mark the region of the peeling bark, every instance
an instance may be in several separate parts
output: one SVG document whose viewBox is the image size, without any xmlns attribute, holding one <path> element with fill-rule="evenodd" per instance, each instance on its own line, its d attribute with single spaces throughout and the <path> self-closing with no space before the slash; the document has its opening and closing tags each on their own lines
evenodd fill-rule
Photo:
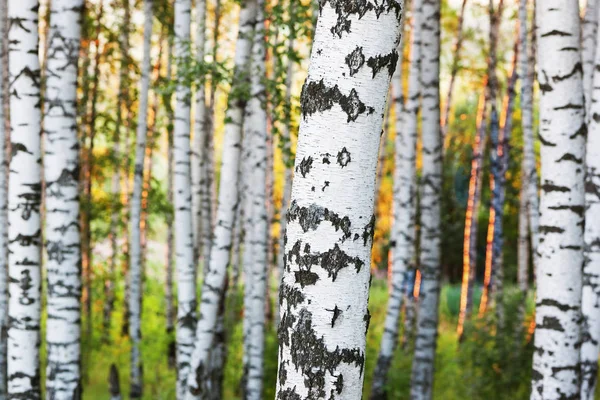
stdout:
<svg viewBox="0 0 600 400">
<path fill-rule="evenodd" d="M 573 351 L 581 346 L 581 309 L 582 269 L 584 262 L 583 241 L 584 209 L 584 166 L 586 126 L 585 121 L 585 106 L 582 81 L 583 74 L 580 53 L 580 24 L 578 3 L 574 1 L 547 0 L 538 4 L 537 15 L 539 51 L 540 110 L 541 170 L 540 227 L 539 262 L 537 278 L 535 350 L 533 358 L 532 387 L 531 399 L 555 399 L 578 398 L 580 391 L 580 351 Z"/>
<path fill-rule="evenodd" d="M 277 399 L 305 399 L 320 398 L 352 400 L 361 398 L 365 357 L 366 334 L 370 318 L 367 306 L 370 273 L 369 269 L 374 221 L 375 178 L 381 129 L 390 79 L 396 68 L 399 57 L 396 50 L 400 39 L 400 25 L 403 3 L 391 0 L 380 3 L 340 1 L 321 3 L 308 76 L 301 95 L 302 117 L 286 236 L 284 277 L 280 288 L 279 363 Z"/>
</svg>

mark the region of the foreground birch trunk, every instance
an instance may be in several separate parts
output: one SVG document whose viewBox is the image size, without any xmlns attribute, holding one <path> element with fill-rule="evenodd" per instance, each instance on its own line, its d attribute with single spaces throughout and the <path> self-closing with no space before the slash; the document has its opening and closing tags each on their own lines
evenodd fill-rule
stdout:
<svg viewBox="0 0 600 400">
<path fill-rule="evenodd" d="M 46 186 L 45 203 L 46 207 L 45 242 L 47 253 L 47 324 L 46 331 L 47 351 L 46 398 L 68 400 L 81 398 L 80 376 L 81 296 L 79 206 L 79 149 L 77 133 L 76 107 L 77 89 L 77 65 L 79 54 L 83 0 L 52 0 L 50 7 L 50 26 L 49 30 L 45 98 L 44 139 L 44 170 Z"/>
<path fill-rule="evenodd" d="M 6 14 L 7 4 L 7 0 L 0 0 L 0 400 L 5 400 L 7 395 L 7 376 L 6 372 L 7 360 L 6 338 L 8 326 L 8 244 L 7 242 L 8 226 L 7 216 L 8 176 L 7 139 L 10 135 L 6 125 L 7 116 L 5 112 L 5 105 L 7 97 L 5 92 L 6 78 L 5 68 L 7 60 L 5 33 L 7 22 Z"/>
<path fill-rule="evenodd" d="M 141 350 L 142 282 L 143 278 L 142 265 L 142 236 L 141 231 L 143 178 L 146 150 L 146 145 L 148 126 L 147 116 L 148 112 L 148 96 L 150 81 L 151 62 L 150 57 L 153 15 L 153 0 L 144 0 L 144 19 L 143 56 L 141 68 L 140 95 L 137 127 L 133 193 L 130 204 L 130 240 L 129 303 L 129 335 L 132 341 L 131 356 L 131 368 L 130 373 L 131 381 L 130 398 L 137 399 L 142 397 L 143 384 Z"/>
<path fill-rule="evenodd" d="M 574 0 L 547 0 L 538 4 L 537 15 L 539 53 L 540 109 L 541 177 L 539 267 L 537 277 L 535 351 L 533 358 L 532 386 L 531 399 L 551 400 L 555 399 L 578 398 L 580 391 L 580 333 L 583 252 L 584 174 L 585 139 L 586 131 L 581 59 L 579 51 L 580 24 L 578 3 Z"/>
<path fill-rule="evenodd" d="M 586 221 L 584 235 L 584 259 L 582 301 L 582 312 L 583 316 L 582 331 L 581 362 L 582 367 L 581 374 L 582 383 L 581 388 L 581 400 L 593 400 L 597 384 L 599 343 L 600 339 L 600 305 L 598 300 L 600 295 L 600 228 L 597 223 L 600 219 L 600 74 L 598 69 L 600 65 L 600 51 L 596 47 L 596 54 L 593 92 L 592 92 L 586 149 L 585 217 Z"/>
<path fill-rule="evenodd" d="M 9 26 L 9 38 L 10 123 L 12 155 L 10 163 L 8 206 L 9 242 L 9 321 L 7 345 L 8 398 L 41 399 L 39 353 L 40 340 L 41 298 L 41 223 L 40 213 L 41 191 L 41 147 L 40 138 L 41 122 L 40 99 L 40 67 L 38 55 L 38 0 L 8 0 L 8 21 L 20 21 Z"/>
<path fill-rule="evenodd" d="M 421 281 L 419 292 L 419 311 L 417 317 L 417 329 L 414 358 L 411 377 L 411 399 L 420 399 L 427 400 L 432 398 L 437 332 L 441 266 L 441 220 L 442 164 L 443 146 L 440 129 L 440 102 L 439 87 L 440 65 L 440 0 L 423 0 L 422 33 L 424 39 L 421 52 L 422 56 L 421 86 L 422 90 L 422 144 L 423 148 L 422 159 L 422 183 L 420 199 L 421 219 L 420 241 L 421 245 L 420 262 Z"/>
<path fill-rule="evenodd" d="M 206 385 L 208 377 L 210 352 L 217 327 L 219 307 L 226 277 L 227 267 L 229 261 L 235 215 L 238 204 L 238 177 L 244 112 L 248 95 L 242 91 L 230 96 L 226 119 L 220 180 L 220 187 L 213 245 L 210 249 L 210 263 L 206 272 L 203 285 L 200 317 L 197 328 L 191 364 L 191 371 L 187 383 L 186 399 L 204 398 L 208 396 Z M 256 20 L 257 6 L 255 0 L 246 0 L 243 4 L 240 13 L 239 33 L 236 45 L 235 64 L 233 87 L 239 88 L 246 82 L 248 75 L 247 65 L 249 61 L 252 44 L 252 36 Z"/>
<path fill-rule="evenodd" d="M 358 4 L 345 0 L 321 3 L 308 76 L 301 95 L 302 117 L 286 236 L 286 263 L 280 294 L 280 302 L 278 398 L 310 399 L 319 398 L 352 400 L 362 398 L 366 337 L 370 316 L 367 307 L 370 274 L 369 270 L 374 219 L 375 178 L 381 129 L 390 79 L 397 66 L 403 3 L 392 0 L 375 3 L 368 1 Z"/>
<path fill-rule="evenodd" d="M 184 69 L 178 65 L 177 72 L 174 138 L 174 197 L 175 219 L 175 251 L 176 257 L 178 306 L 177 317 L 177 368 L 178 372 L 177 387 L 177 399 L 181 400 L 185 398 L 187 377 L 190 371 L 190 360 L 193 349 L 197 307 L 196 292 L 196 263 L 194 258 L 193 226 L 190 161 L 190 123 L 191 93 L 183 75 Z M 177 63 L 185 62 L 190 57 L 190 26 L 191 0 L 175 0 L 175 37 L 174 56 Z"/>
<path fill-rule="evenodd" d="M 405 107 L 403 94 L 401 56 L 392 81 L 392 87 L 397 118 L 396 125 L 393 222 L 392 229 L 392 272 L 390 297 L 388 301 L 384 332 L 382 336 L 379 355 L 373 379 L 371 399 L 375 400 L 385 396 L 385 386 L 394 351 L 397 347 L 399 322 L 408 270 L 414 266 L 415 248 L 416 164 L 416 147 L 418 132 L 418 116 L 421 98 L 420 77 L 421 55 L 421 16 L 422 0 L 417 0 L 412 3 L 413 27 L 410 54 L 410 63 L 408 87 L 408 99 Z M 401 46 L 398 52 L 403 52 Z"/>
</svg>

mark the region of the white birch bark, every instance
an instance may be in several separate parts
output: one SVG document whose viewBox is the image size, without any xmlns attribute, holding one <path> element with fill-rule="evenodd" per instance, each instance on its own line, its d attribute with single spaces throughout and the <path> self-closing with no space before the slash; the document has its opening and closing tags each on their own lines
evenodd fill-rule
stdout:
<svg viewBox="0 0 600 400">
<path fill-rule="evenodd" d="M 138 119 L 136 137 L 136 145 L 133 190 L 130 205 L 130 255 L 129 286 L 130 294 L 129 299 L 129 334 L 131 341 L 130 398 L 137 399 L 142 397 L 143 385 L 141 350 L 141 335 L 142 289 L 143 272 L 142 265 L 142 242 L 141 229 L 142 197 L 148 125 L 148 104 L 151 62 L 150 58 L 153 15 L 153 0 L 144 0 L 144 21 L 143 54 L 140 85 Z"/>
<path fill-rule="evenodd" d="M 196 263 L 194 259 L 194 243 L 193 238 L 191 176 L 190 166 L 191 162 L 190 125 L 191 92 L 185 81 L 182 69 L 178 67 L 177 74 L 174 137 L 174 191 L 175 225 L 175 247 L 178 291 L 177 332 L 177 399 L 181 400 L 185 398 L 187 377 L 190 371 L 190 362 L 194 344 L 194 335 L 196 324 Z M 190 55 L 190 44 L 191 0 L 175 0 L 175 38 L 174 55 L 177 62 L 184 62 Z"/>
<path fill-rule="evenodd" d="M 79 151 L 76 113 L 77 87 L 77 67 L 81 35 L 82 0 L 53 0 L 50 5 L 50 24 L 48 34 L 48 49 L 46 65 L 44 134 L 44 172 L 46 185 L 45 202 L 46 213 L 45 230 L 45 245 L 47 253 L 47 316 L 46 331 L 47 353 L 46 393 L 47 399 L 79 399 L 81 395 L 80 376 L 81 296 L 79 206 Z"/>
<path fill-rule="evenodd" d="M 354 400 L 362 397 L 366 334 L 370 318 L 367 306 L 370 273 L 369 269 L 374 221 L 375 180 L 380 136 L 390 79 L 397 66 L 403 3 L 392 0 L 376 3 L 369 1 L 358 3 L 344 0 L 337 2 L 322 2 L 318 20 L 308 74 L 301 96 L 302 116 L 286 237 L 286 264 L 280 293 L 281 315 L 279 330 L 279 369 L 277 391 L 278 398 L 308 399 L 317 398 Z"/>
<path fill-rule="evenodd" d="M 529 221 L 529 226 L 531 234 L 531 245 L 534 271 L 536 271 L 538 264 L 539 223 L 538 175 L 536 167 L 536 160 L 534 147 L 533 114 L 533 67 L 530 57 L 533 51 L 533 46 L 528 46 L 527 11 L 527 0 L 520 0 L 519 7 L 520 41 L 523 50 L 519 53 L 519 74 L 521 81 L 521 105 L 523 138 L 524 168 L 523 184 L 526 185 L 526 194 L 528 207 Z M 538 276 L 535 272 L 533 276 Z"/>
<path fill-rule="evenodd" d="M 7 238 L 8 231 L 7 210 L 8 183 L 7 152 L 7 136 L 5 106 L 6 99 L 5 94 L 5 86 L 7 81 L 5 71 L 5 64 L 7 61 L 7 55 L 5 37 L 5 32 L 7 21 L 7 0 L 0 0 L 0 400 L 5 400 L 7 395 L 7 376 L 6 372 L 7 361 L 6 357 L 7 353 L 6 343 L 8 324 L 8 248 Z"/>
<path fill-rule="evenodd" d="M 600 227 L 598 223 L 600 219 L 600 73 L 597 69 L 600 65 L 600 51 L 596 48 L 596 54 L 594 79 L 589 118 L 585 162 L 586 175 L 585 190 L 585 206 L 584 257 L 582 298 L 582 309 L 583 321 L 582 326 L 581 365 L 581 400 L 593 400 L 595 390 L 597 385 L 599 344 L 600 338 Z M 600 14 L 600 9 L 596 11 Z"/>
<path fill-rule="evenodd" d="M 8 21 L 20 21 L 9 25 L 9 39 L 10 124 L 12 156 L 10 162 L 8 206 L 9 240 L 9 321 L 7 345 L 8 398 L 41 399 L 39 362 L 41 294 L 41 221 L 40 213 L 41 191 L 41 157 L 40 65 L 38 57 L 38 0 L 8 0 Z"/>
<path fill-rule="evenodd" d="M 205 82 L 202 76 L 196 92 L 195 105 L 195 115 L 194 128 L 192 177 L 193 193 L 193 219 L 195 252 L 196 262 L 199 261 L 200 253 L 202 246 L 202 211 L 201 207 L 203 178 L 202 173 L 202 169 L 206 155 L 204 152 L 205 130 L 206 106 L 206 99 Z M 196 12 L 196 24 L 197 28 L 196 39 L 196 61 L 201 64 L 204 64 L 206 32 L 206 0 L 196 0 L 195 4 Z"/>
<path fill-rule="evenodd" d="M 404 296 L 404 288 L 408 270 L 414 267 L 415 248 L 416 164 L 416 147 L 418 131 L 418 115 L 421 97 L 420 77 L 421 57 L 421 0 L 414 0 L 412 4 L 413 27 L 410 54 L 410 63 L 408 87 L 408 99 L 405 106 L 403 93 L 401 57 L 392 80 L 392 88 L 397 119 L 396 124 L 393 220 L 392 229 L 392 264 L 391 287 L 377 365 L 374 374 L 371 392 L 371 399 L 384 398 L 388 372 L 398 341 L 399 322 Z M 402 54 L 402 46 L 397 50 Z"/>
<path fill-rule="evenodd" d="M 209 356 L 216 329 L 220 299 L 224 286 L 231 247 L 233 227 L 238 200 L 238 176 L 244 112 L 247 97 L 243 95 L 230 96 L 228 109 L 226 113 L 226 123 L 220 179 L 220 187 L 213 245 L 210 249 L 210 261 L 203 285 L 201 303 L 201 312 L 197 327 L 194 349 L 191 362 L 191 372 L 187 384 L 186 399 L 205 398 L 207 395 L 206 390 Z M 248 74 L 247 67 L 250 55 L 253 31 L 256 17 L 257 5 L 253 0 L 248 0 L 243 3 L 240 13 L 239 32 L 236 45 L 234 81 L 234 87 L 238 87 L 244 83 Z"/>
<path fill-rule="evenodd" d="M 439 87 L 440 65 L 440 0 L 424 0 L 422 10 L 422 37 L 429 39 L 423 41 L 421 53 L 422 58 L 421 75 L 422 101 L 422 161 L 420 205 L 421 214 L 420 223 L 420 264 L 421 280 L 419 292 L 419 309 L 417 319 L 417 329 L 411 379 L 411 400 L 427 400 L 432 398 L 436 344 L 438 324 L 438 313 L 441 269 L 441 218 L 442 164 L 443 146 L 440 129 L 440 102 Z"/>
<path fill-rule="evenodd" d="M 581 29 L 582 31 L 582 44 L 581 53 L 583 69 L 583 84 L 586 108 L 586 113 L 588 113 L 592 105 L 592 95 L 594 74 L 594 70 L 596 47 L 598 24 L 598 0 L 587 0 Z"/>
<path fill-rule="evenodd" d="M 519 222 L 518 245 L 518 266 L 517 279 L 520 290 L 524 293 L 528 291 L 529 283 L 528 271 L 529 269 L 529 222 L 526 187 L 525 181 L 522 181 L 522 186 L 520 191 L 519 208 Z M 522 167 L 522 176 L 524 176 L 524 167 Z"/>
<path fill-rule="evenodd" d="M 535 350 L 533 358 L 532 387 L 531 399 L 555 399 L 578 398 L 580 391 L 580 354 L 577 350 L 581 343 L 581 300 L 583 256 L 584 194 L 584 164 L 586 127 L 580 49 L 580 28 L 579 9 L 577 1 L 547 0 L 537 5 L 537 17 L 539 52 L 540 115 L 541 175 L 539 266 L 537 281 Z"/>
<path fill-rule="evenodd" d="M 257 0 L 256 23 L 253 38 L 250 77 L 250 98 L 247 105 L 246 126 L 245 134 L 250 135 L 249 140 L 251 149 L 249 175 L 251 183 L 248 195 L 251 212 L 251 238 L 250 243 L 252 254 L 252 259 L 249 268 L 251 284 L 245 289 L 250 291 L 249 300 L 249 307 L 245 310 L 249 317 L 249 334 L 246 338 L 248 344 L 245 349 L 248 353 L 247 358 L 248 363 L 245 396 L 247 400 L 262 400 L 262 384 L 264 372 L 265 320 L 266 287 L 267 279 L 267 247 L 268 221 L 266 204 L 267 186 L 267 137 L 266 90 L 264 83 L 266 72 L 265 59 L 264 0 Z"/>
</svg>

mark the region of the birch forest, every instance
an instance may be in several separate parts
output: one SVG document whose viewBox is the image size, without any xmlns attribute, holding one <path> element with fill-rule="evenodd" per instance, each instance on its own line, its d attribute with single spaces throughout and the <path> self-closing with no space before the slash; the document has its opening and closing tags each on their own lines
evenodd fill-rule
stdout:
<svg viewBox="0 0 600 400">
<path fill-rule="evenodd" d="M 600 400 L 600 123 L 600 0 L 0 0 L 0 400 L 363 400 Z"/>
</svg>

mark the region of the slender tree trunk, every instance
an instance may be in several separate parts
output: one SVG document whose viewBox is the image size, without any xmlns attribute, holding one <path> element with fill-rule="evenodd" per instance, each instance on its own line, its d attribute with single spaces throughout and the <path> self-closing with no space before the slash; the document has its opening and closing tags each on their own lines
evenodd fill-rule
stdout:
<svg viewBox="0 0 600 400">
<path fill-rule="evenodd" d="M 535 29 L 531 29 L 534 33 L 532 41 L 531 48 L 527 51 L 528 47 L 527 42 L 527 18 L 528 14 L 527 5 L 527 0 L 520 0 L 519 9 L 520 40 L 523 51 L 519 52 L 519 74 L 521 82 L 521 104 L 523 140 L 523 166 L 524 170 L 523 183 L 526 187 L 526 195 L 528 207 L 529 221 L 529 226 L 531 237 L 531 243 L 534 277 L 537 277 L 538 259 L 539 230 L 540 218 L 538 194 L 538 178 L 534 145 L 533 116 L 533 90 L 535 58 L 536 51 L 533 41 L 536 37 L 535 33 Z"/>
<path fill-rule="evenodd" d="M 41 121 L 40 98 L 40 67 L 38 55 L 38 0 L 10 0 L 8 4 L 8 21 L 19 21 L 9 25 L 9 38 L 10 123 L 12 156 L 10 160 L 10 171 L 8 197 L 9 251 L 10 255 L 8 267 L 9 279 L 9 322 L 7 344 L 7 354 L 8 398 L 41 399 L 39 354 L 40 338 L 41 302 L 41 224 L 40 212 L 41 200 L 41 150 L 40 135 Z"/>
<path fill-rule="evenodd" d="M 463 29 L 465 12 L 467 3 L 467 0 L 463 0 L 458 20 L 457 31 L 457 35 L 454 43 L 453 52 L 453 60 L 451 65 L 450 78 L 444 111 L 442 119 L 442 137 L 445 138 L 447 134 L 452 104 L 452 100 L 456 78 L 457 78 L 460 67 L 460 58 L 464 37 L 464 31 Z"/>
<path fill-rule="evenodd" d="M 440 128 L 440 102 L 439 87 L 440 65 L 440 0 L 424 0 L 422 15 L 422 36 L 429 39 L 423 42 L 421 75 L 422 99 L 422 140 L 423 152 L 422 183 L 420 199 L 420 251 L 420 265 L 421 279 L 419 291 L 419 310 L 417 318 L 417 332 L 411 378 L 411 399 L 432 399 L 437 332 L 441 266 L 441 217 L 442 169 L 443 146 Z"/>
<path fill-rule="evenodd" d="M 423 4 L 422 0 L 413 0 L 412 5 L 413 24 L 410 54 L 410 65 L 408 87 L 408 99 L 405 106 L 402 85 L 401 57 L 392 82 L 397 117 L 396 124 L 394 195 L 392 237 L 391 289 L 387 309 L 384 332 L 382 336 L 379 355 L 374 375 L 370 398 L 374 400 L 386 397 L 387 376 L 398 341 L 398 329 L 403 300 L 403 291 L 408 271 L 415 267 L 416 172 L 416 150 L 418 131 L 418 116 L 421 100 L 420 74 L 421 68 L 421 50 L 422 8 Z M 397 50 L 402 53 L 402 47 Z"/>
<path fill-rule="evenodd" d="M 6 128 L 5 122 L 8 116 L 5 112 L 5 104 L 7 101 L 5 94 L 5 85 L 8 86 L 5 68 L 8 53 L 5 39 L 5 35 L 7 23 L 7 0 L 0 0 L 0 400 L 6 400 L 7 396 L 7 350 L 6 345 L 8 325 L 8 247 L 7 239 L 8 231 L 7 197 L 8 195 L 8 157 L 7 146 L 10 134 L 10 130 Z"/>
<path fill-rule="evenodd" d="M 512 71 L 508 82 L 507 93 L 503 102 L 503 109 L 499 129 L 492 130 L 491 135 L 492 149 L 490 153 L 491 163 L 490 189 L 492 193 L 486 251 L 485 271 L 483 291 L 479 309 L 479 314 L 483 315 L 495 296 L 500 300 L 502 296 L 502 274 L 503 224 L 505 192 L 506 173 L 508 169 L 509 157 L 509 144 L 512 127 L 512 116 L 516 94 L 515 89 L 517 77 L 517 64 L 519 48 L 517 36 L 513 51 L 513 60 Z M 503 314 L 501 301 L 496 301 L 496 311 L 500 318 Z M 495 126 L 494 121 L 495 115 L 492 115 L 492 126 Z"/>
<path fill-rule="evenodd" d="M 288 216 L 286 266 L 281 289 L 281 320 L 279 330 L 280 351 L 277 397 L 298 399 L 321 398 L 354 400 L 362 397 L 366 337 L 370 316 L 367 306 L 370 273 L 369 269 L 374 221 L 375 178 L 381 129 L 390 79 L 397 66 L 403 2 L 392 1 L 383 2 L 380 8 L 374 9 L 371 3 L 356 5 L 347 1 L 322 3 L 315 36 L 308 76 L 301 95 L 302 116 L 290 210 Z"/>
<path fill-rule="evenodd" d="M 111 364 L 109 372 L 109 384 L 110 400 L 121 400 L 121 391 L 120 387 L 119 374 L 117 368 L 115 364 Z"/>
<path fill-rule="evenodd" d="M 202 76 L 196 92 L 193 150 L 192 181 L 193 189 L 193 211 L 195 255 L 196 262 L 198 263 L 204 241 L 203 234 L 204 228 L 208 229 L 210 235 L 210 228 L 202 225 L 207 221 L 202 219 L 204 214 L 202 211 L 204 177 L 203 172 L 207 157 L 204 146 L 206 134 L 205 128 L 206 110 L 206 88 L 205 81 Z M 196 0 L 195 4 L 196 10 L 196 23 L 197 27 L 196 40 L 196 61 L 203 65 L 205 61 L 206 21 L 206 0 Z"/>
<path fill-rule="evenodd" d="M 217 322 L 220 299 L 224 290 L 227 268 L 229 262 L 233 227 L 236 209 L 238 205 L 238 177 L 242 130 L 247 99 L 247 95 L 239 92 L 229 96 L 227 109 L 220 180 L 219 198 L 214 236 L 214 244 L 210 249 L 210 264 L 203 283 L 201 315 L 197 328 L 194 350 L 186 395 L 186 399 L 204 398 L 208 395 L 206 387 L 210 349 L 214 339 Z M 238 88 L 245 84 L 248 77 L 247 67 L 250 56 L 253 31 L 256 19 L 257 5 L 253 0 L 246 0 L 242 5 L 240 13 L 239 32 L 236 46 L 233 88 Z"/>
<path fill-rule="evenodd" d="M 81 399 L 80 355 L 81 317 L 80 299 L 81 295 L 80 234 L 79 226 L 80 208 L 78 199 L 79 183 L 79 150 L 76 115 L 77 81 L 77 71 L 81 31 L 83 0 L 53 0 L 51 4 L 50 28 L 48 34 L 48 55 L 46 65 L 44 135 L 44 170 L 46 186 L 46 218 L 45 225 L 47 258 L 47 316 L 46 331 L 47 353 L 46 396 L 52 399 Z"/>
<path fill-rule="evenodd" d="M 140 83 L 138 121 L 137 125 L 135 167 L 133 193 L 130 205 L 130 255 L 129 286 L 130 294 L 128 299 L 129 309 L 129 333 L 132 343 L 131 351 L 130 388 L 130 399 L 142 398 L 143 384 L 141 350 L 142 281 L 143 277 L 142 268 L 142 243 L 141 230 L 142 196 L 148 124 L 147 117 L 151 62 L 150 57 L 153 14 L 153 0 L 144 0 L 144 17 L 143 56 L 141 68 L 141 79 Z"/>
<path fill-rule="evenodd" d="M 600 217 L 600 97 L 600 72 L 595 68 L 594 79 L 594 87 L 592 92 L 588 130 L 585 161 L 586 172 L 585 193 L 585 208 L 584 257 L 582 300 L 582 313 L 583 317 L 582 330 L 581 361 L 581 400 L 593 400 L 597 384 L 600 331 L 600 305 L 598 300 L 600 295 L 600 228 L 597 223 Z M 596 49 L 595 67 L 600 69 L 600 50 Z M 598 14 L 600 17 L 600 9 L 597 9 Z M 600 44 L 600 40 L 596 43 Z"/>
<path fill-rule="evenodd" d="M 194 252 L 191 199 L 190 142 L 190 119 L 191 97 L 190 88 L 186 86 L 183 67 L 178 65 L 177 72 L 174 139 L 174 191 L 175 225 L 176 232 L 175 247 L 178 287 L 177 357 L 178 372 L 177 387 L 177 399 L 185 399 L 187 377 L 190 372 L 190 361 L 194 344 L 194 333 L 196 326 L 196 264 L 194 260 Z M 191 0 L 175 0 L 175 40 L 174 57 L 179 62 L 185 62 L 190 56 L 190 26 Z"/>
<path fill-rule="evenodd" d="M 522 182 L 519 199 L 519 225 L 518 248 L 518 268 L 517 277 L 519 288 L 525 295 L 529 287 L 529 276 L 528 272 L 529 268 L 529 248 L 530 244 L 529 239 L 529 230 L 527 204 L 527 196 L 525 182 Z M 522 167 L 522 177 L 524 173 L 524 169 Z"/>
<path fill-rule="evenodd" d="M 583 84 L 586 108 L 586 113 L 588 113 L 592 105 L 592 97 L 594 73 L 595 56 L 598 25 L 598 0 L 587 0 L 585 10 L 584 17 L 582 23 L 582 45 L 581 54 L 583 70 Z M 591 115 L 588 115 L 588 120 L 590 119 Z"/>
<path fill-rule="evenodd" d="M 175 330 L 176 318 L 173 289 L 174 252 L 175 242 L 174 229 L 173 225 L 174 219 L 172 213 L 168 213 L 166 217 L 167 231 L 167 259 L 165 265 L 165 290 L 166 312 L 166 332 L 169 337 L 169 343 L 167 353 L 168 364 L 170 368 L 175 368 L 176 364 L 176 345 L 173 340 L 172 335 Z M 174 205 L 174 156 L 173 123 L 169 122 L 166 129 L 168 152 L 167 158 L 168 166 L 168 186 L 167 193 L 169 204 Z M 169 45 L 167 67 L 167 80 L 172 82 L 173 76 L 172 68 L 173 66 L 173 52 L 172 39 L 169 39 Z M 167 115 L 168 121 L 174 121 L 174 113 L 171 105 L 172 95 L 168 94 L 163 100 Z"/>
<path fill-rule="evenodd" d="M 250 179 L 251 185 L 248 193 L 251 216 L 251 243 L 252 259 L 249 268 L 251 284 L 246 290 L 250 290 L 250 305 L 245 311 L 250 321 L 249 328 L 248 343 L 245 347 L 248 353 L 247 358 L 248 366 L 244 369 L 248 370 L 248 378 L 246 382 L 245 395 L 246 400 L 262 400 L 262 385 L 264 369 L 265 323 L 265 304 L 267 297 L 266 291 L 268 262 L 268 218 L 266 204 L 267 190 L 266 186 L 267 176 L 267 116 L 265 106 L 266 102 L 264 81 L 266 76 L 264 26 L 264 1 L 258 0 L 257 5 L 256 23 L 253 38 L 250 77 L 251 85 L 246 117 L 245 135 L 250 135 L 249 141 L 251 154 L 250 159 L 250 169 L 246 179 Z"/>
<path fill-rule="evenodd" d="M 110 328 L 112 321 L 112 312 L 114 307 L 115 295 L 115 282 L 118 276 L 117 271 L 117 266 L 119 258 L 119 246 L 118 242 L 119 234 L 119 220 L 121 217 L 121 205 L 120 176 L 119 172 L 123 160 L 129 156 L 122 152 L 122 137 L 121 128 L 123 124 L 123 107 L 128 104 L 128 71 L 129 31 L 130 15 L 129 0 L 123 0 L 124 17 L 120 40 L 121 61 L 119 77 L 119 87 L 117 103 L 116 127 L 113 136 L 113 153 L 115 169 L 111 182 L 111 191 L 113 196 L 111 217 L 109 231 L 111 247 L 111 255 L 109 269 L 109 275 L 105 282 L 104 329 L 104 333 L 107 341 L 110 337 Z M 125 291 L 127 296 L 128 290 Z"/>
<path fill-rule="evenodd" d="M 537 286 L 535 348 L 533 359 L 532 390 L 531 399 L 555 400 L 580 397 L 580 352 L 575 350 L 581 345 L 581 300 L 584 235 L 584 167 L 586 126 L 579 39 L 580 29 L 579 8 L 576 1 L 547 0 L 539 4 L 537 10 L 538 38 L 540 46 L 539 56 L 540 104 L 540 128 L 542 175 L 542 189 L 540 203 L 540 242 L 538 250 L 540 260 Z"/>
</svg>

